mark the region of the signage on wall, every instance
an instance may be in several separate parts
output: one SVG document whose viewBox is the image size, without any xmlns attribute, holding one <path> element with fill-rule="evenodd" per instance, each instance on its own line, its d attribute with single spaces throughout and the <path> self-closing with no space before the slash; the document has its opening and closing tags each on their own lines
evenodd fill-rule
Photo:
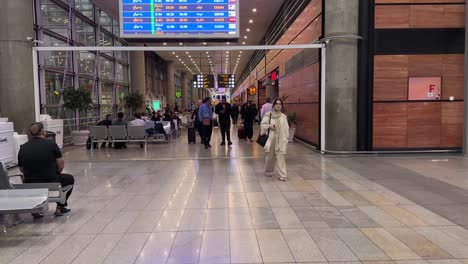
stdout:
<svg viewBox="0 0 468 264">
<path fill-rule="evenodd" d="M 161 110 L 161 101 L 157 100 L 153 100 L 152 102 L 153 110 L 156 111 Z"/>
<path fill-rule="evenodd" d="M 176 91 L 176 95 L 175 93 L 177 99 L 181 98 L 182 96 L 182 92 L 180 91 Z"/>
<path fill-rule="evenodd" d="M 248 90 L 249 90 L 249 95 L 253 96 L 257 94 L 257 88 L 254 86 L 250 86 Z"/>
<path fill-rule="evenodd" d="M 124 38 L 201 38 L 238 38 L 240 34 L 239 28 L 240 28 L 239 14 L 240 10 L 239 5 L 240 0 L 136 0 L 119 0 L 120 21 L 121 29 L 120 35 Z"/>
<path fill-rule="evenodd" d="M 408 85 L 408 100 L 441 100 L 441 77 L 410 77 Z"/>
<path fill-rule="evenodd" d="M 279 69 L 275 69 L 275 70 L 271 72 L 268 74 L 268 78 L 270 81 L 271 85 L 276 85 L 279 77 Z"/>
<path fill-rule="evenodd" d="M 193 77 L 194 87 L 197 88 L 206 88 L 206 89 L 215 87 L 215 84 L 214 75 L 210 74 L 209 75 L 205 74 L 201 74 L 203 75 L 194 75 Z"/>
</svg>

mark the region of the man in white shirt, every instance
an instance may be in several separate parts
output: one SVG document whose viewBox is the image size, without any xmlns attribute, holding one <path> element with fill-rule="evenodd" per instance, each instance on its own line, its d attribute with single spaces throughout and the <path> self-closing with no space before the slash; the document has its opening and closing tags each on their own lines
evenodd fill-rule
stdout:
<svg viewBox="0 0 468 264">
<path fill-rule="evenodd" d="M 262 120 L 264 115 L 272 110 L 272 107 L 271 98 L 267 97 L 266 99 L 266 103 L 262 106 L 260 116 Z"/>
<path fill-rule="evenodd" d="M 134 116 L 135 119 L 129 122 L 129 125 L 132 126 L 145 126 L 146 122 L 142 119 L 141 114 L 137 113 L 135 113 Z"/>
</svg>

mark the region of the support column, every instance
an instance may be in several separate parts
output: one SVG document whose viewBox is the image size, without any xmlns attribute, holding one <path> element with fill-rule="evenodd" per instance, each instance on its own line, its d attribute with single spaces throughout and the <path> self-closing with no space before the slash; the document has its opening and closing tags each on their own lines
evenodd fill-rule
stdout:
<svg viewBox="0 0 468 264">
<path fill-rule="evenodd" d="M 33 24 L 33 3 L 29 0 L 16 0 L 14 1 L 3 1 L 0 7 L 0 111 L 0 116 L 4 117 L 8 117 L 10 121 L 14 122 L 15 130 L 20 133 L 27 133 L 29 125 L 35 121 L 35 111 L 34 88 L 32 54 L 32 43 L 26 40 L 27 37 L 34 37 Z"/>
<path fill-rule="evenodd" d="M 130 54 L 130 64 L 131 84 L 131 88 L 133 92 L 138 92 L 142 95 L 146 102 L 146 79 L 145 62 L 145 58 L 144 51 L 131 51 Z M 144 109 L 144 105 L 140 106 Z M 141 110 L 140 108 L 136 110 Z"/>
<path fill-rule="evenodd" d="M 465 7 L 465 52 L 464 61 L 465 59 L 464 68 L 464 119 L 463 148 L 463 152 L 464 156 L 468 156 L 468 55 L 467 57 L 468 51 L 468 4 L 466 4 Z"/>
<path fill-rule="evenodd" d="M 174 62 L 167 62 L 167 85 L 166 96 L 167 100 L 166 101 L 168 105 L 169 103 L 170 108 L 173 109 L 175 105 L 176 100 L 175 95 L 175 73 Z"/>
<path fill-rule="evenodd" d="M 189 109 L 189 96 L 188 75 L 185 71 L 183 74 L 182 72 L 182 102 L 181 111 L 186 108 Z"/>
<path fill-rule="evenodd" d="M 326 133 L 326 142 L 325 146 L 326 150 L 339 151 L 355 151 L 357 146 L 357 92 L 358 74 L 357 67 L 358 41 L 346 39 L 333 40 L 327 47 L 326 58 L 326 90 L 325 115 L 326 125 L 325 129 Z M 324 1 L 325 7 L 325 37 L 331 37 L 335 35 L 351 34 L 358 35 L 359 0 L 328 0 Z"/>
</svg>

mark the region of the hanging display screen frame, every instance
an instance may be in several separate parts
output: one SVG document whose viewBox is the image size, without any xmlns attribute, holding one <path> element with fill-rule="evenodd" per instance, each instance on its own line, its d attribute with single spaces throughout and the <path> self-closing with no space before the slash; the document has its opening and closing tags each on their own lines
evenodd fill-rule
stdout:
<svg viewBox="0 0 468 264">
<path fill-rule="evenodd" d="M 210 33 L 191 33 L 167 34 L 157 35 L 154 26 L 158 23 L 162 24 L 166 23 L 177 24 L 197 24 L 197 22 L 155 22 L 156 17 L 153 14 L 152 17 L 142 17 L 138 16 L 127 17 L 125 18 L 138 19 L 142 19 L 142 22 L 126 22 L 129 20 L 124 18 L 124 4 L 129 5 L 133 5 L 137 7 L 140 5 L 147 5 L 151 6 L 151 3 L 161 5 L 169 5 L 178 6 L 190 4 L 198 4 L 196 0 L 187 0 L 187 3 L 180 3 L 176 2 L 172 3 L 158 3 L 158 0 L 118 0 L 119 2 L 120 38 L 129 39 L 146 39 L 157 40 L 180 39 L 209 39 L 232 40 L 240 38 L 240 0 L 220 0 L 220 3 L 215 3 L 214 0 L 207 0 L 212 3 L 201 2 L 200 5 L 212 4 L 227 5 L 235 5 L 236 9 L 233 11 L 220 11 L 217 13 L 228 13 L 228 15 L 221 17 L 228 20 L 223 22 L 218 22 L 221 24 L 228 24 L 228 29 L 220 30 L 221 31 L 226 31 L 226 33 L 218 33 L 214 30 Z M 148 22 L 150 25 L 148 33 L 127 33 L 129 32 L 126 28 L 128 24 L 138 26 L 147 27 Z M 183 18 L 191 18 L 178 16 L 168 17 L 163 15 L 162 18 L 174 18 L 175 20 Z M 133 10 L 137 12 L 154 13 L 159 11 L 151 11 Z M 235 23 L 236 28 L 231 30 L 229 29 L 229 25 Z M 232 17 L 231 14 L 235 14 L 235 22 L 229 21 Z M 174 11 L 173 13 L 186 13 L 186 11 Z M 229 35 L 229 31 L 235 32 Z M 209 23 L 214 25 L 215 22 Z M 193 32 L 198 32 L 194 30 Z"/>
</svg>

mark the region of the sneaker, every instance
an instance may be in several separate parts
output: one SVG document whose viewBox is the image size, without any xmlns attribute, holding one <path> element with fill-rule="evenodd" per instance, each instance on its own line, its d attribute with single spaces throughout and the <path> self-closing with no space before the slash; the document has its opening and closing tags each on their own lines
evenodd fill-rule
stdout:
<svg viewBox="0 0 468 264">
<path fill-rule="evenodd" d="M 227 144 L 223 141 L 220 145 L 223 146 Z"/>
<path fill-rule="evenodd" d="M 271 172 L 266 172 L 265 175 L 267 177 L 272 177 L 273 175 L 273 173 Z"/>
<path fill-rule="evenodd" d="M 230 140 L 228 143 L 229 147 L 230 146 L 233 144 Z"/>
<path fill-rule="evenodd" d="M 32 213 L 34 214 L 30 214 L 32 215 L 34 219 L 39 219 L 44 217 L 44 214 L 38 213 Z"/>
<path fill-rule="evenodd" d="M 58 207 L 56 210 L 55 214 L 53 215 L 58 216 L 56 217 L 62 216 L 70 212 L 72 210 L 65 207 Z"/>
<path fill-rule="evenodd" d="M 283 177 L 280 177 L 279 180 L 285 182 L 286 182 L 287 178 Z"/>
</svg>

